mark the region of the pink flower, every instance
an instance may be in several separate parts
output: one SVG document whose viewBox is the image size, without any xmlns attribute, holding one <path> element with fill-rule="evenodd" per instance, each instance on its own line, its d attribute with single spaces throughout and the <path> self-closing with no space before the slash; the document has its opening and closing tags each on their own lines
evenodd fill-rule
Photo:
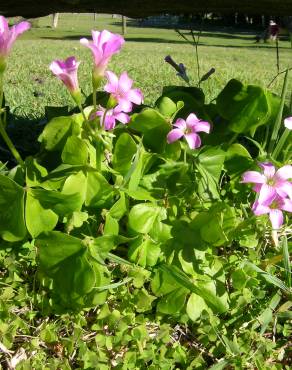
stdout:
<svg viewBox="0 0 292 370">
<path fill-rule="evenodd" d="M 111 94 L 112 98 L 116 100 L 117 104 L 117 108 L 121 111 L 126 112 L 131 112 L 134 103 L 138 105 L 142 104 L 143 100 L 143 95 L 139 89 L 132 89 L 133 80 L 129 79 L 127 72 L 123 72 L 119 79 L 112 71 L 106 71 L 105 75 L 108 81 L 104 89 L 107 92 Z"/>
<path fill-rule="evenodd" d="M 0 17 L 0 72 L 5 70 L 6 65 L 5 60 L 9 54 L 13 44 L 19 35 L 26 31 L 27 30 L 31 27 L 30 23 L 25 21 L 13 26 L 9 29 L 8 23 L 5 17 L 1 16 Z"/>
<path fill-rule="evenodd" d="M 106 131 L 114 129 L 116 125 L 116 121 L 118 121 L 124 124 L 126 124 L 130 121 L 130 117 L 125 113 L 122 112 L 116 107 L 113 109 L 106 110 L 106 109 L 102 107 L 98 107 L 101 109 L 94 114 L 97 116 L 101 117 L 100 119 L 101 125 L 104 119 L 104 127 Z M 104 114 L 106 114 L 105 118 L 104 118 Z"/>
<path fill-rule="evenodd" d="M 50 69 L 54 75 L 60 79 L 66 86 L 70 92 L 71 94 L 75 94 L 79 92 L 79 89 L 77 73 L 80 62 L 77 62 L 74 56 L 71 56 L 64 61 L 60 60 L 56 60 L 51 63 L 50 68 Z"/>
<path fill-rule="evenodd" d="M 277 196 L 284 198 L 288 196 L 292 201 L 292 183 L 286 180 L 292 177 L 292 165 L 286 165 L 277 170 L 271 163 L 267 162 L 265 163 L 259 163 L 259 165 L 263 170 L 263 174 L 256 171 L 248 171 L 244 173 L 242 179 L 242 183 L 253 183 L 256 185 L 252 188 L 259 194 L 258 202 L 263 205 L 267 205 Z"/>
<path fill-rule="evenodd" d="M 98 80 L 99 79 L 104 76 L 105 71 L 110 59 L 112 55 L 120 51 L 122 46 L 125 41 L 124 41 L 123 37 L 117 34 L 114 34 L 106 30 L 100 31 L 102 32 L 96 31 L 92 31 L 92 37 L 93 41 L 91 43 L 87 38 L 82 38 L 80 41 L 81 44 L 91 49 L 94 59 L 94 78 Z"/>
<path fill-rule="evenodd" d="M 201 146 L 201 141 L 200 137 L 196 132 L 203 132 L 210 133 L 210 124 L 206 121 L 202 121 L 193 113 L 191 113 L 186 120 L 180 118 L 176 120 L 174 125 L 176 128 L 171 130 L 167 135 L 167 139 L 168 143 L 171 143 L 178 140 L 184 136 L 187 141 L 190 148 L 193 149 L 197 148 Z"/>
<path fill-rule="evenodd" d="M 292 130 L 292 117 L 286 117 L 288 118 L 284 119 L 284 125 L 287 129 Z"/>
<path fill-rule="evenodd" d="M 272 201 L 268 204 L 264 205 L 260 204 L 258 200 L 254 203 L 252 209 L 255 215 L 258 215 L 269 214 L 269 216 L 272 226 L 273 229 L 278 229 L 282 226 L 283 222 L 283 210 L 288 212 L 292 212 L 292 202 L 291 200 L 287 198 L 283 198 L 276 194 Z"/>
</svg>

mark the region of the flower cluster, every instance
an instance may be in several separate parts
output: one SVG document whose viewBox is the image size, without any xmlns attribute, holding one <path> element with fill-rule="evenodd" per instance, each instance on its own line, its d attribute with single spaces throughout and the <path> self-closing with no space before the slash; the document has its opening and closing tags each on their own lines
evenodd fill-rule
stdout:
<svg viewBox="0 0 292 370">
<path fill-rule="evenodd" d="M 116 120 L 124 124 L 129 122 L 130 118 L 127 113 L 131 112 L 134 104 L 140 105 L 143 101 L 143 96 L 140 90 L 132 88 L 133 82 L 129 77 L 127 72 L 123 72 L 120 77 L 116 76 L 113 72 L 106 70 L 111 57 L 115 54 L 119 52 L 125 40 L 119 35 L 113 34 L 106 30 L 102 31 L 92 31 L 92 42 L 83 37 L 80 41 L 81 44 L 91 49 L 93 55 L 94 63 L 92 76 L 93 88 L 93 99 L 95 100 L 96 90 L 104 76 L 107 80 L 104 90 L 110 94 L 107 107 L 98 106 L 94 106 L 94 111 L 90 118 L 100 117 L 100 123 L 105 130 L 111 130 L 116 126 Z M 58 60 L 53 61 L 50 66 L 52 73 L 60 79 L 66 86 L 77 104 L 81 106 L 81 93 L 79 87 L 77 73 L 80 62 L 77 62 L 75 57 L 73 56 L 68 58 L 64 61 Z"/>
<path fill-rule="evenodd" d="M 253 189 L 258 195 L 257 199 L 253 205 L 252 209 L 255 215 L 259 215 L 268 214 L 272 225 L 273 229 L 277 230 L 283 225 L 283 211 L 292 212 L 292 183 L 288 180 L 292 178 L 292 165 L 286 165 L 277 170 L 273 164 L 269 162 L 264 163 L 258 163 L 262 170 L 262 172 L 252 171 L 248 171 L 243 174 L 242 181 L 244 183 L 254 183 Z"/>
</svg>

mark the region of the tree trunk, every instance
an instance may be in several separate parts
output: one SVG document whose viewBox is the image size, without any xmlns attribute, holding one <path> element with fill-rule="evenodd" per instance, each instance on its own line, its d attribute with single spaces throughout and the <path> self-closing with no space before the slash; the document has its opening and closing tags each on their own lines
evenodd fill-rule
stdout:
<svg viewBox="0 0 292 370">
<path fill-rule="evenodd" d="M 56 29 L 58 25 L 59 15 L 59 13 L 54 13 L 53 16 L 52 24 L 52 28 Z"/>
<path fill-rule="evenodd" d="M 122 34 L 125 35 L 127 31 L 127 18 L 124 16 L 122 16 Z"/>
</svg>

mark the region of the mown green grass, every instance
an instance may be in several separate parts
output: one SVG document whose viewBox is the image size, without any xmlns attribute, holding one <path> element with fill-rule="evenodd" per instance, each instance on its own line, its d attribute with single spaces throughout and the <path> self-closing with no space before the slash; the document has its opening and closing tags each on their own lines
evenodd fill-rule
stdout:
<svg viewBox="0 0 292 370">
<path fill-rule="evenodd" d="M 64 87 L 51 74 L 48 67 L 52 60 L 65 58 L 74 54 L 82 63 L 79 70 L 80 85 L 86 94 L 90 93 L 92 58 L 89 50 L 81 46 L 78 40 L 82 37 L 90 37 L 91 29 L 108 29 L 114 32 L 121 32 L 121 23 L 120 18 L 98 16 L 95 22 L 92 15 L 69 14 L 60 16 L 59 25 L 56 31 L 50 28 L 52 18 L 46 17 L 39 19 L 39 28 L 35 28 L 25 34 L 16 44 L 10 57 L 6 77 L 5 93 L 7 101 L 14 113 L 21 116 L 38 117 L 43 116 L 45 105 L 62 105 L 71 104 L 70 98 Z M 164 62 L 164 57 L 169 54 L 178 62 L 183 62 L 187 67 L 193 82 L 197 83 L 197 67 L 195 55 L 195 48 L 182 39 L 173 29 L 141 28 L 133 25 L 131 21 L 127 29 L 126 42 L 121 53 L 112 59 L 109 68 L 118 73 L 127 70 L 129 74 L 135 81 L 135 85 L 141 88 L 145 96 L 145 102 L 150 104 L 154 102 L 161 92 L 162 86 L 172 84 L 183 84 L 169 65 Z M 219 31 L 203 31 L 201 35 L 198 49 L 201 75 L 205 73 L 213 66 L 217 72 L 206 82 L 202 86 L 208 100 L 213 100 L 230 78 L 237 78 L 246 83 L 259 84 L 265 87 L 277 73 L 275 44 L 256 44 L 252 33 L 234 33 L 228 29 Z M 289 41 L 279 41 L 280 70 L 291 66 L 291 50 Z M 273 91 L 279 93 L 283 79 L 279 78 L 270 86 Z M 189 32 L 185 30 L 184 34 L 191 40 Z"/>
</svg>

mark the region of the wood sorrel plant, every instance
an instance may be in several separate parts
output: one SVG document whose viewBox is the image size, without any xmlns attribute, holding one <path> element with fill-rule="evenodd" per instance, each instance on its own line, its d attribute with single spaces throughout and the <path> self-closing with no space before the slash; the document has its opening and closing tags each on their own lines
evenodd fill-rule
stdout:
<svg viewBox="0 0 292 370">
<path fill-rule="evenodd" d="M 120 78 L 106 68 L 112 55 L 118 52 L 124 42 L 122 38 L 107 31 L 93 31 L 93 43 L 83 39 L 82 43 L 91 48 L 94 57 L 93 78 L 93 95 L 82 102 L 77 74 L 79 64 L 74 57 L 51 63 L 50 70 L 64 82 L 81 113 L 72 112 L 50 119 L 39 138 L 41 149 L 37 155 L 18 162 L 22 165 L 12 169 L 7 165 L 0 174 L 0 237 L 11 248 L 28 241 L 31 248 L 36 250 L 39 284 L 51 308 L 75 311 L 104 304 L 108 294 L 124 284 L 130 286 L 137 270 L 144 271 L 138 308 L 156 312 L 158 318 L 168 315 L 179 322 L 196 322 L 204 332 L 206 322 L 215 333 L 228 327 L 235 321 L 243 328 L 242 314 L 246 313 L 250 319 L 261 316 L 261 309 L 248 308 L 256 301 L 268 304 L 257 290 L 260 283 L 265 291 L 276 289 L 278 298 L 273 300 L 273 311 L 292 294 L 288 274 L 276 269 L 264 268 L 283 259 L 288 267 L 291 227 L 288 220 L 291 210 L 291 168 L 289 151 L 277 149 L 275 158 L 273 152 L 285 133 L 285 143 L 292 139 L 282 125 L 282 116 L 287 117 L 290 113 L 281 98 L 258 86 L 244 85 L 236 80 L 229 81 L 217 98 L 215 104 L 206 102 L 203 90 L 196 87 L 166 86 L 154 107 L 142 106 L 143 96 L 139 89 L 133 88 L 133 82 L 125 71 Z M 269 214 L 272 225 L 281 237 L 284 255 L 270 243 L 271 226 L 267 222 L 267 216 L 261 214 Z M 281 110 L 281 124 L 272 136 L 273 146 L 267 141 Z M 13 151 L 10 141 L 6 141 L 2 110 L 1 117 L 1 132 L 9 148 Z M 240 358 L 240 352 L 234 344 L 230 361 Z M 264 333 L 271 320 L 253 329 Z M 244 183 L 255 183 L 257 198 Z M 116 268 L 121 264 L 128 275 L 116 274 Z M 107 80 L 103 91 L 96 91 L 102 84 L 104 76 Z M 259 162 L 264 173 L 254 171 Z M 220 343 L 232 340 L 226 337 Z"/>
</svg>

